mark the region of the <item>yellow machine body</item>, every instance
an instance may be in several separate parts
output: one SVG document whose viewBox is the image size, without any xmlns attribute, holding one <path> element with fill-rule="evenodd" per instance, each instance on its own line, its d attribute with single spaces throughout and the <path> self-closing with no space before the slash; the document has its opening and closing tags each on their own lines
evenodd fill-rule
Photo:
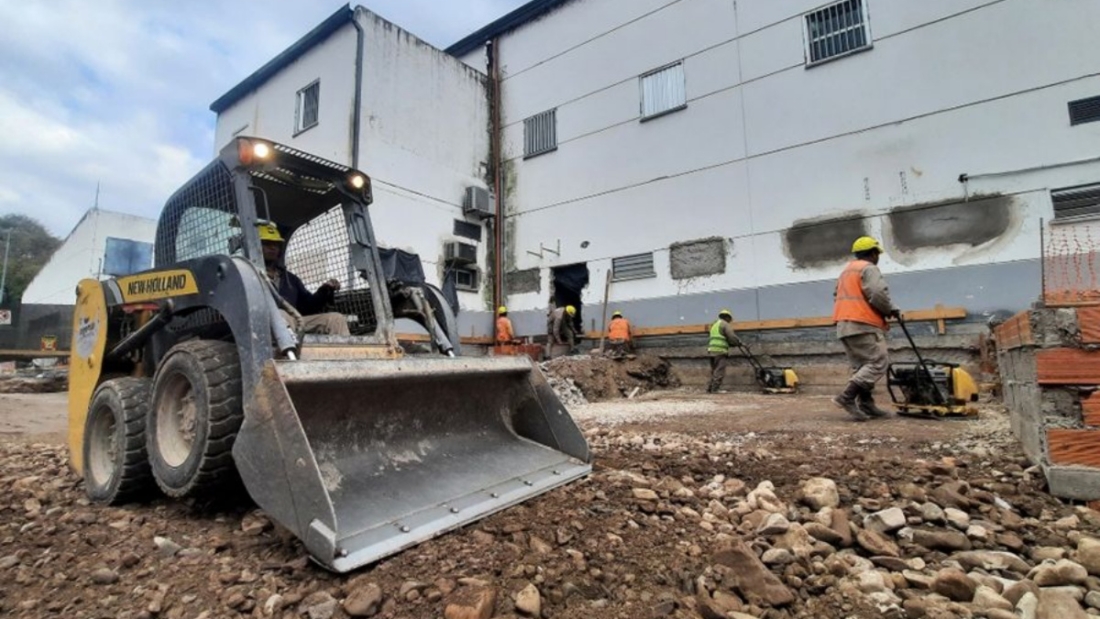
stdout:
<svg viewBox="0 0 1100 619">
<path fill-rule="evenodd" d="M 86 419 L 91 398 L 100 381 L 103 361 L 107 342 L 108 324 L 107 303 L 102 285 L 98 280 L 86 279 L 79 282 L 77 289 L 77 301 L 74 309 L 69 371 L 68 408 L 68 443 L 70 454 L 70 465 L 79 474 L 83 474 L 83 444 Z"/>
</svg>

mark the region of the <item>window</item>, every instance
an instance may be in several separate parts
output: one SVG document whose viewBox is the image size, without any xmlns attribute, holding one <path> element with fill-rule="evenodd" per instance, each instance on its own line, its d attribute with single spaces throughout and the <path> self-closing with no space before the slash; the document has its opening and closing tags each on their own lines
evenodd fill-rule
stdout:
<svg viewBox="0 0 1100 619">
<path fill-rule="evenodd" d="M 1054 210 L 1054 220 L 1093 216 L 1100 216 L 1100 184 L 1093 184 L 1053 190 L 1051 194 Z"/>
<path fill-rule="evenodd" d="M 656 277 L 653 262 L 653 255 L 651 251 L 650 253 L 639 254 L 621 257 L 613 259 L 612 268 L 612 280 L 617 281 L 648 278 Z"/>
<path fill-rule="evenodd" d="M 106 241 L 105 255 L 103 265 L 103 274 L 111 276 L 125 276 L 140 272 L 151 268 L 153 263 L 153 245 L 149 243 L 131 240 L 108 237 Z"/>
<path fill-rule="evenodd" d="M 464 291 L 468 291 L 477 292 L 479 284 L 479 274 L 477 270 L 473 269 L 455 268 L 453 271 L 455 275 L 455 281 L 456 289 Z"/>
<path fill-rule="evenodd" d="M 686 104 L 686 91 L 683 64 L 680 62 L 641 76 L 640 80 L 641 98 L 641 113 L 643 121 L 668 113 L 685 108 Z"/>
<path fill-rule="evenodd" d="M 482 239 L 482 226 L 461 220 L 454 220 L 454 224 L 453 231 L 454 235 L 459 236 L 480 242 Z"/>
<path fill-rule="evenodd" d="M 1068 103 L 1071 125 L 1075 125 L 1100 121 L 1100 96 L 1074 101 Z"/>
<path fill-rule="evenodd" d="M 527 158 L 553 151 L 557 149 L 556 132 L 556 108 L 528 118 L 524 121 L 524 134 L 525 140 L 524 157 Z"/>
<path fill-rule="evenodd" d="M 297 93 L 296 117 L 295 122 L 295 134 L 300 133 L 309 129 L 319 123 L 319 81 L 315 81 L 304 88 Z"/>
<path fill-rule="evenodd" d="M 805 15 L 807 64 L 811 65 L 872 47 L 864 0 L 845 0 L 825 7 Z"/>
</svg>

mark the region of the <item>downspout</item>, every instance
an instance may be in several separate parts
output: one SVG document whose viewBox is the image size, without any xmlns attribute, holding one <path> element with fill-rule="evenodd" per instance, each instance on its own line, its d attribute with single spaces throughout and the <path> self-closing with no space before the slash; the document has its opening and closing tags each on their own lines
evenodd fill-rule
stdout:
<svg viewBox="0 0 1100 619">
<path fill-rule="evenodd" d="M 357 18 L 357 10 L 352 10 L 352 17 L 351 21 L 357 33 L 357 45 L 355 67 L 355 88 L 352 124 L 351 167 L 358 170 L 359 158 L 362 96 L 363 64 L 365 33 Z"/>
<path fill-rule="evenodd" d="M 500 63 L 498 50 L 500 38 L 494 38 L 487 45 L 491 94 L 491 149 L 493 164 L 493 177 L 495 201 L 494 268 L 494 296 L 493 311 L 504 304 L 505 299 L 503 289 L 503 260 L 505 225 L 504 217 L 503 174 L 503 163 L 501 127 L 501 94 Z"/>
</svg>

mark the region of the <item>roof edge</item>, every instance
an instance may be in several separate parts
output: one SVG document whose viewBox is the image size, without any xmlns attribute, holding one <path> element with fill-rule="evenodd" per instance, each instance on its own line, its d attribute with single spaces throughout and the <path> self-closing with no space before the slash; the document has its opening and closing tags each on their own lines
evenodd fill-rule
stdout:
<svg viewBox="0 0 1100 619">
<path fill-rule="evenodd" d="M 444 51 L 454 56 L 461 56 L 475 50 L 494 38 L 524 25 L 555 9 L 570 0 L 533 0 L 527 3 L 449 46 Z"/>
<path fill-rule="evenodd" d="M 221 113 L 261 86 L 277 73 L 298 59 L 311 49 L 325 40 L 342 27 L 354 21 L 354 13 L 349 4 L 346 4 L 277 56 L 250 75 L 212 103 L 209 108 L 212 112 Z"/>
</svg>

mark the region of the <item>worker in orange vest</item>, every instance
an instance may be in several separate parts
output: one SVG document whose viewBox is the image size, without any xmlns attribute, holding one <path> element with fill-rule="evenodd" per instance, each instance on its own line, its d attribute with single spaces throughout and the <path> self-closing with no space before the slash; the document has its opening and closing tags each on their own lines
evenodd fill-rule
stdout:
<svg viewBox="0 0 1100 619">
<path fill-rule="evenodd" d="M 497 311 L 496 328 L 496 340 L 497 344 L 510 344 L 515 342 L 515 335 L 513 326 L 508 314 L 508 310 L 506 306 L 500 306 Z"/>
<path fill-rule="evenodd" d="M 901 314 L 890 298 L 888 287 L 877 265 L 883 250 L 877 239 L 865 236 L 855 240 L 852 249 L 854 257 L 841 274 L 836 285 L 833 319 L 837 327 L 837 336 L 843 345 L 853 373 L 844 391 L 833 399 L 834 404 L 846 411 L 856 422 L 887 416 L 888 412 L 878 408 L 875 404 L 872 393 L 875 385 L 886 373 L 889 365 L 886 333 L 888 329 L 887 318 L 900 318 Z"/>
<path fill-rule="evenodd" d="M 621 357 L 632 351 L 633 344 L 630 323 L 623 315 L 621 311 L 615 311 L 612 315 L 611 321 L 608 328 L 608 338 L 610 349 L 610 353 L 612 357 Z"/>
</svg>

